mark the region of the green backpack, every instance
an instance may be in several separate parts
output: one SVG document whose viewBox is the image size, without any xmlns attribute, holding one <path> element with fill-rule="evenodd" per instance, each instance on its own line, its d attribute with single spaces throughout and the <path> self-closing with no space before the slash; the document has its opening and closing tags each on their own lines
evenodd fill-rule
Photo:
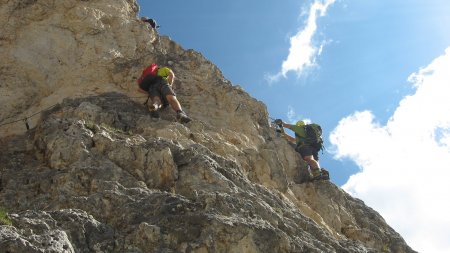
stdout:
<svg viewBox="0 0 450 253">
<path fill-rule="evenodd" d="M 318 151 L 323 150 L 322 130 L 320 125 L 313 123 L 304 126 L 306 134 L 306 138 L 305 143 L 310 145 Z"/>
</svg>

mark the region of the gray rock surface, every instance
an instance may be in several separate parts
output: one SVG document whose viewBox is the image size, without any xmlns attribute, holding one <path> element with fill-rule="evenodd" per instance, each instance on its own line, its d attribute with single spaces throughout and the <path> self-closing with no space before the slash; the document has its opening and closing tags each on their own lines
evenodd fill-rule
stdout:
<svg viewBox="0 0 450 253">
<path fill-rule="evenodd" d="M 13 226 L 0 225 L 0 252 L 20 253 L 33 252 L 359 252 L 414 252 L 380 215 L 330 182 L 295 184 L 307 174 L 305 164 L 286 141 L 278 137 L 270 126 L 265 105 L 225 79 L 219 69 L 197 52 L 184 49 L 166 37 L 162 37 L 137 18 L 138 7 L 135 0 L 38 1 L 0 0 L 0 21 L 3 25 L 0 35 L 0 100 L 2 124 L 43 111 L 27 120 L 32 128 L 28 132 L 21 122 L 0 126 L 0 206 L 8 211 Z M 135 81 L 144 67 L 152 61 L 170 65 L 177 77 L 174 85 L 179 99 L 193 121 L 184 125 L 176 122 L 174 113 L 168 108 L 161 113 L 161 119 L 152 119 L 144 105 L 145 97 L 137 93 Z"/>
</svg>

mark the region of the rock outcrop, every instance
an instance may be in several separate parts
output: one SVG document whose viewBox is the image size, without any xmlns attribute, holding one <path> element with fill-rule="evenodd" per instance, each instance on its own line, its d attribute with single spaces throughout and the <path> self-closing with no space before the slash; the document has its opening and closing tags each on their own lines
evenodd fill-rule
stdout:
<svg viewBox="0 0 450 253">
<path fill-rule="evenodd" d="M 379 214 L 328 181 L 298 184 L 307 173 L 306 166 L 288 143 L 277 136 L 270 126 L 265 105 L 225 79 L 219 69 L 197 52 L 184 49 L 166 37 L 161 37 L 151 28 L 137 19 L 138 6 L 135 0 L 52 1 L 48 0 L 0 0 L 0 58 L 1 121 L 0 134 L 0 207 L 8 211 L 13 226 L 0 224 L 0 252 L 237 252 L 414 252 L 394 230 L 390 228 Z M 151 118 L 143 103 L 146 98 L 137 92 L 135 81 L 146 64 L 154 61 L 169 65 L 176 73 L 175 89 L 184 108 L 194 120 L 184 125 L 175 121 L 174 113 L 168 107 L 163 111 L 161 119 Z M 32 128 L 28 132 L 21 121 L 6 124 L 24 118 Z M 28 117 L 41 110 L 39 116 Z"/>
</svg>

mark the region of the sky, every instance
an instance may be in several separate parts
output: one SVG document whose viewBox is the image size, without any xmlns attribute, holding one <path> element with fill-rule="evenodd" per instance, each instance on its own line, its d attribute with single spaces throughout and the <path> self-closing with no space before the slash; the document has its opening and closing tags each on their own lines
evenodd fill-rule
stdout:
<svg viewBox="0 0 450 253">
<path fill-rule="evenodd" d="M 194 49 L 220 68 L 226 78 L 266 105 L 271 117 L 293 123 L 300 119 L 306 119 L 322 125 L 327 150 L 319 156 L 321 166 L 328 169 L 333 182 L 380 213 L 395 230 L 400 233 L 411 247 L 420 252 L 450 252 L 450 186 L 447 182 L 450 173 L 450 0 L 293 0 L 275 1 L 247 0 L 212 1 L 202 0 L 174 0 L 170 2 L 140 0 L 140 15 L 154 18 L 160 26 L 159 33 L 170 37 L 185 49 Z"/>
</svg>

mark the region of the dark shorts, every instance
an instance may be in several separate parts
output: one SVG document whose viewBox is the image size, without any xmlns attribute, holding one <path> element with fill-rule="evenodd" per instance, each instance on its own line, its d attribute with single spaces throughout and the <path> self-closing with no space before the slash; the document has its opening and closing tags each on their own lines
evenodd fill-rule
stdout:
<svg viewBox="0 0 450 253">
<path fill-rule="evenodd" d="M 296 151 L 299 152 L 302 157 L 302 158 L 306 156 L 310 156 L 312 155 L 316 161 L 319 161 L 318 155 L 318 151 L 314 148 L 308 145 L 301 145 L 303 146 L 296 147 Z"/>
<path fill-rule="evenodd" d="M 140 85 L 141 89 L 148 91 L 149 94 L 151 98 L 158 97 L 160 98 L 163 104 L 164 105 L 168 105 L 168 102 L 166 97 L 167 95 L 171 95 L 176 96 L 176 95 L 171 86 L 169 85 L 167 80 L 159 76 L 155 77 L 150 75 L 146 77 L 143 80 Z"/>
</svg>

